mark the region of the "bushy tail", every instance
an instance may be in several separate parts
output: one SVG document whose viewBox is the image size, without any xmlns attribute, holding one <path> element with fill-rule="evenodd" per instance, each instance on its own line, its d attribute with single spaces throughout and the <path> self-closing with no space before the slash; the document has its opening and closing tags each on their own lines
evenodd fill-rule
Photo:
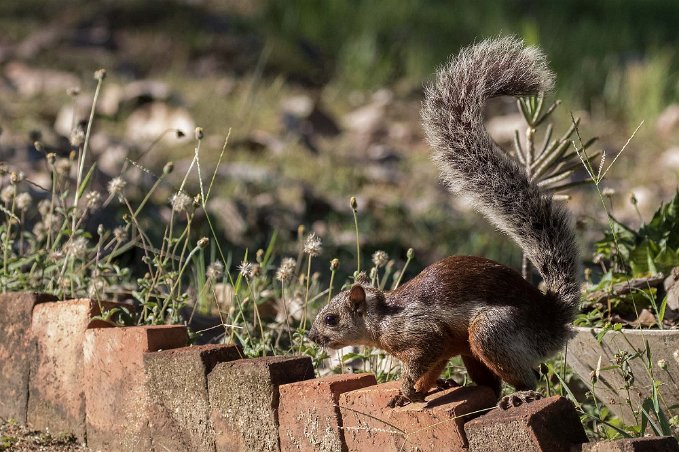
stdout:
<svg viewBox="0 0 679 452">
<path fill-rule="evenodd" d="M 502 95 L 528 95 L 551 89 L 554 77 L 547 66 L 545 56 L 536 47 L 525 47 L 522 41 L 515 38 L 499 38 L 486 40 L 463 50 L 440 69 L 434 83 L 426 87 L 422 117 L 428 140 L 434 151 L 434 160 L 442 172 L 442 177 L 451 190 L 469 197 L 475 207 L 494 224 L 517 242 L 541 274 L 548 288 L 563 308 L 563 321 L 570 321 L 576 310 L 580 295 L 577 280 L 577 250 L 569 212 L 561 205 L 553 202 L 550 195 L 541 191 L 535 183 L 530 182 L 524 170 L 494 143 L 485 130 L 483 115 L 485 102 L 490 97 Z"/>
</svg>

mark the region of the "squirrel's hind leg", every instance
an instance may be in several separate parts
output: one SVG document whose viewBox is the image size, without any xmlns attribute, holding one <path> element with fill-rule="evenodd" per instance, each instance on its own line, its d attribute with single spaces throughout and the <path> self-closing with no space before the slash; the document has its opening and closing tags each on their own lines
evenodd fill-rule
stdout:
<svg viewBox="0 0 679 452">
<path fill-rule="evenodd" d="M 468 374 L 472 381 L 478 385 L 490 387 L 494 392 L 496 397 L 499 397 L 501 392 L 501 381 L 499 377 L 482 362 L 470 355 L 461 355 L 462 359 Z"/>
<path fill-rule="evenodd" d="M 503 380 L 516 388 L 518 392 L 503 398 L 498 406 L 505 409 L 535 400 L 542 397 L 536 390 L 537 378 L 533 367 L 541 358 L 520 326 L 513 323 L 512 316 L 504 315 L 497 313 L 488 312 L 473 321 L 469 331 L 470 347 L 476 359 L 482 362 L 490 371 Z M 500 393 L 497 385 L 496 395 Z"/>
</svg>

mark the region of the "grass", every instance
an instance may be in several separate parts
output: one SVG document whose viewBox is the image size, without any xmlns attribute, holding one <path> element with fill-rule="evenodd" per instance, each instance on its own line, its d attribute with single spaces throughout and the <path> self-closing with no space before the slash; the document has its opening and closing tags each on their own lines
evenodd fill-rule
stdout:
<svg viewBox="0 0 679 452">
<path fill-rule="evenodd" d="M 248 356 L 304 352 L 325 372 L 374 371 L 381 382 L 398 378 L 398 364 L 380 350 L 360 349 L 331 357 L 304 339 L 305 328 L 317 308 L 350 282 L 355 270 L 368 270 L 376 285 L 395 288 L 428 263 L 448 254 L 478 254 L 518 267 L 522 256 L 514 246 L 497 237 L 483 221 L 466 218 L 450 202 L 448 194 L 437 189 L 426 149 L 386 137 L 382 142 L 404 153 L 394 168 L 405 176 L 394 183 L 373 181 L 361 170 L 372 163 L 349 142 L 327 139 L 316 157 L 294 140 L 285 141 L 285 153 L 260 155 L 243 144 L 257 129 L 282 136 L 279 104 L 292 94 L 306 94 L 308 84 L 317 87 L 321 105 L 337 119 L 360 104 L 351 100 L 356 89 L 370 89 L 388 83 L 403 103 L 395 103 L 388 119 L 417 124 L 417 88 L 439 62 L 460 45 L 499 31 L 512 32 L 545 46 L 561 79 L 560 92 L 570 105 L 589 105 L 593 119 L 577 126 L 583 135 L 608 124 L 601 117 L 616 119 L 602 148 L 612 147 L 644 118 L 650 122 L 676 95 L 676 52 L 671 46 L 677 12 L 668 2 L 656 1 L 643 5 L 606 2 L 588 7 L 573 1 L 551 6 L 535 4 L 528 14 L 509 4 L 491 1 L 481 5 L 484 21 L 477 11 L 458 4 L 453 15 L 447 3 L 411 1 L 387 9 L 368 3 L 357 5 L 331 2 L 322 10 L 311 2 L 298 1 L 285 6 L 273 2 L 236 20 L 236 26 L 260 37 L 250 69 L 233 79 L 235 89 L 215 101 L 213 88 L 225 79 L 219 72 L 198 79 L 185 73 L 218 37 L 203 25 L 206 18 L 218 20 L 224 11 L 171 5 L 156 9 L 133 2 L 112 8 L 119 18 L 113 30 L 136 42 L 161 41 L 168 28 L 182 32 L 171 39 L 172 59 L 148 46 L 126 53 L 138 75 L 159 75 L 180 93 L 203 129 L 187 146 L 170 147 L 160 142 L 149 154 L 156 162 L 127 161 L 120 176 L 125 188 L 106 187 L 94 168 L 95 158 L 87 147 L 92 130 L 121 135 L 122 120 L 90 115 L 82 141 L 56 155 L 41 140 L 36 144 L 53 185 L 39 188 L 8 165 L 1 173 L 4 217 L 0 238 L 3 247 L 2 290 L 40 289 L 64 297 L 91 296 L 97 299 L 132 300 L 136 308 L 103 314 L 107 321 L 129 324 L 185 322 L 198 314 L 218 316 L 220 325 L 208 331 L 193 331 L 193 337 L 219 331 L 222 339 L 242 343 Z M 636 426 L 623 426 L 571 376 L 560 357 L 548 363 L 542 374 L 543 391 L 576 399 L 591 438 L 643 434 L 642 422 L 663 433 L 654 404 Z M 291 211 L 304 202 L 303 228 L 282 214 L 264 218 L 265 227 L 250 229 L 242 242 L 226 242 L 208 201 L 223 196 L 243 206 L 249 216 L 258 213 L 252 206 L 266 195 L 274 197 L 266 212 Z M 65 96 L 41 95 L 33 100 L 9 103 L 14 129 L 27 133 L 45 126 L 32 112 L 45 107 L 49 118 L 66 100 Z M 44 22 L 25 14 L 26 4 L 7 1 L 0 8 L 9 37 L 23 39 Z M 653 176 L 638 163 L 654 159 L 661 147 L 651 126 L 640 129 L 637 139 L 652 150 L 643 157 L 630 152 L 620 172 L 644 182 Z M 48 52 L 34 64 L 79 71 L 99 56 L 83 57 L 71 52 Z M 221 172 L 237 162 L 272 171 L 263 183 L 244 182 Z M 317 256 L 304 253 L 304 243 L 313 232 L 322 232 L 323 252 Z M 465 372 L 460 360 L 452 360 L 445 374 L 465 383 Z M 158 18 L 131 35 L 128 20 L 152 15 Z M 370 266 L 368 257 L 384 249 L 387 264 Z M 567 113 L 555 112 L 556 128 L 571 126 Z M 125 83 L 128 79 L 115 73 L 96 84 Z M 605 14 L 614 36 L 593 19 Z M 71 11 L 76 19 L 94 12 L 87 7 Z M 356 193 L 356 204 L 338 201 Z M 222 149 L 228 131 L 225 124 L 234 130 Z M 652 21 L 650 12 L 665 11 Z M 422 208 L 413 199 L 430 202 Z M 649 399 L 656 403 L 660 388 Z"/>
<path fill-rule="evenodd" d="M 113 323 L 134 324 L 186 323 L 197 313 L 219 317 L 220 339 L 240 343 L 249 357 L 297 353 L 309 355 L 320 372 L 372 371 L 382 383 L 399 377 L 399 365 L 379 349 L 361 348 L 332 357 L 304 338 L 314 311 L 352 280 L 341 273 L 342 266 L 367 271 L 374 284 L 386 289 L 398 287 L 415 256 L 411 247 L 402 259 L 392 259 L 382 249 L 370 253 L 373 267 L 364 267 L 366 250 L 361 243 L 362 229 L 373 220 L 355 197 L 346 204 L 347 218 L 353 218 L 355 254 L 323 261 L 323 240 L 314 233 L 298 227 L 296 240 L 280 242 L 275 234 L 265 248 L 244 252 L 242 259 L 221 245 L 220 236 L 206 208 L 217 187 L 219 169 L 228 155 L 228 135 L 212 169 L 205 166 L 202 147 L 205 134 L 201 127 L 194 130 L 193 155 L 184 174 L 170 180 L 175 165 L 168 161 L 159 175 L 135 161 L 127 161 L 122 174 L 107 182 L 108 194 L 89 189 L 95 166 L 87 152 L 97 99 L 95 94 L 87 126 L 73 135 L 70 156 L 64 159 L 43 151 L 51 175 L 52 187 L 40 187 L 9 167 L 3 169 L 2 209 L 6 220 L 0 228 L 3 256 L 0 283 L 3 291 L 29 289 L 52 293 L 62 298 L 89 296 L 97 300 L 120 299 L 133 300 L 130 306 L 102 313 L 102 319 Z M 661 390 L 655 386 L 649 405 L 645 400 L 639 426 L 624 426 L 614 419 L 590 392 L 584 402 L 578 402 L 569 382 L 573 382 L 561 358 L 548 363 L 542 373 L 544 392 L 565 394 L 574 399 L 593 437 L 642 434 L 647 423 L 655 433 L 668 433 L 669 419 L 657 406 Z M 115 227 L 98 226 L 95 235 L 84 226 L 96 210 L 116 204 L 121 215 Z M 133 205 L 126 179 L 132 172 L 142 172 L 154 181 L 142 199 Z M 573 144 L 598 188 L 610 168 L 594 170 L 582 142 Z M 170 213 L 166 223 L 152 221 L 157 209 L 153 203 L 155 191 L 173 194 L 165 201 Z M 465 371 L 459 360 L 452 360 L 444 374 L 466 383 Z M 102 71 L 95 74 L 97 93 L 105 82 Z M 142 264 L 130 266 L 129 256 L 135 256 Z M 28 192 L 41 196 L 39 206 Z M 526 101 L 524 108 L 533 108 L 535 103 Z M 194 338 L 208 331 L 192 331 Z M 197 216 L 205 216 L 199 226 Z"/>
</svg>

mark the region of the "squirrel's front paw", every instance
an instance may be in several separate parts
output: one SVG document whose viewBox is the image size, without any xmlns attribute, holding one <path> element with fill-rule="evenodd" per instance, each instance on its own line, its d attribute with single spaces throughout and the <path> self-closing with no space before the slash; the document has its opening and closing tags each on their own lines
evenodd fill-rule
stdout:
<svg viewBox="0 0 679 452">
<path fill-rule="evenodd" d="M 411 402 L 409 399 L 404 396 L 400 394 L 398 394 L 391 399 L 387 405 L 389 408 L 393 408 L 405 406 Z"/>
<path fill-rule="evenodd" d="M 497 405 L 500 409 L 505 410 L 522 405 L 525 403 L 529 403 L 536 400 L 542 399 L 544 397 L 539 392 L 531 390 L 526 391 L 521 391 L 505 396 L 501 398 Z"/>
<path fill-rule="evenodd" d="M 410 397 L 407 397 L 401 394 L 396 395 L 391 399 L 387 405 L 389 408 L 393 408 L 400 407 L 407 405 L 413 402 L 424 402 L 424 395 L 417 393 Z"/>
</svg>

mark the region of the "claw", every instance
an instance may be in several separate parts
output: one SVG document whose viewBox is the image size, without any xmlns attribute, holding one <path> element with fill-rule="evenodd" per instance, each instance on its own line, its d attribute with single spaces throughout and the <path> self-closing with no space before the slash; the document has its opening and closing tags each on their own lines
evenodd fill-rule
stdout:
<svg viewBox="0 0 679 452">
<path fill-rule="evenodd" d="M 436 381 L 436 385 L 438 389 L 442 390 L 449 389 L 454 387 L 458 387 L 460 386 L 456 381 L 451 378 L 449 379 L 437 379 Z"/>
<path fill-rule="evenodd" d="M 528 390 L 530 391 L 521 391 L 505 396 L 501 398 L 497 405 L 501 410 L 507 410 L 513 407 L 517 407 L 525 403 L 529 403 L 536 400 L 543 399 L 542 394 L 536 391 Z"/>
<path fill-rule="evenodd" d="M 400 394 L 398 394 L 391 399 L 387 405 L 389 408 L 393 408 L 404 406 L 412 402 L 409 399 L 404 396 Z"/>
</svg>

